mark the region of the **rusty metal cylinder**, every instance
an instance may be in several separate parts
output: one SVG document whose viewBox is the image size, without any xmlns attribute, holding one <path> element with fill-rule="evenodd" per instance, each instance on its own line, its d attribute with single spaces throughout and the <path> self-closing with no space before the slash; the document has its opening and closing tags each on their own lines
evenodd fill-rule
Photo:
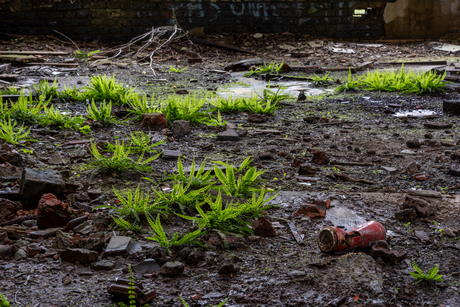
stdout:
<svg viewBox="0 0 460 307">
<path fill-rule="evenodd" d="M 359 247 L 370 247 L 375 242 L 381 240 L 385 240 L 386 236 L 385 228 L 379 223 L 375 221 L 370 221 L 357 226 L 347 231 L 341 229 L 336 227 L 332 227 L 328 226 L 323 228 L 319 233 L 317 240 L 319 248 L 324 252 L 329 253 L 334 253 Z"/>
</svg>

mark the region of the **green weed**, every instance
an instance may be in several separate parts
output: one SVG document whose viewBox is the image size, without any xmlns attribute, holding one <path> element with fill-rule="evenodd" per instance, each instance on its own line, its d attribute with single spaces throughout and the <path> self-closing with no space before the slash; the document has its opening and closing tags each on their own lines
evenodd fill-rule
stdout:
<svg viewBox="0 0 460 307">
<path fill-rule="evenodd" d="M 87 99 L 94 100 L 98 102 L 107 101 L 111 102 L 116 105 L 122 105 L 126 104 L 133 99 L 136 94 L 134 93 L 134 89 L 129 89 L 124 87 L 123 84 L 117 82 L 113 75 L 110 79 L 105 75 L 91 77 L 89 82 L 89 86 L 84 88 L 84 92 L 80 93 L 80 99 L 83 100 Z"/>
<path fill-rule="evenodd" d="M 0 295 L 0 307 L 9 307 L 11 306 L 7 299 L 6 298 L 1 292 Z"/>
<path fill-rule="evenodd" d="M 112 105 L 112 103 L 110 102 L 106 104 L 105 102 L 101 103 L 99 108 L 98 108 L 95 103 L 92 99 L 92 103 L 88 106 L 86 110 L 88 114 L 87 117 L 92 120 L 101 122 L 103 125 L 105 127 L 115 122 L 115 118 L 111 115 Z"/>
<path fill-rule="evenodd" d="M 214 180 L 215 176 L 211 175 L 212 168 L 205 172 L 205 168 L 206 158 L 202 163 L 198 169 L 196 169 L 195 159 L 192 160 L 190 172 L 188 175 L 185 174 L 183 164 L 181 158 L 179 158 L 177 164 L 177 174 L 173 174 L 169 176 L 169 178 L 182 183 L 185 186 L 189 185 L 191 189 L 195 189 L 214 184 Z"/>
<path fill-rule="evenodd" d="M 281 72 L 284 62 L 284 61 L 279 64 L 278 65 L 276 61 L 274 61 L 269 64 L 264 63 L 264 65 L 258 67 L 245 74 L 244 76 L 248 77 L 250 76 L 262 74 L 267 73 L 273 73 L 277 74 L 277 73 Z"/>
<path fill-rule="evenodd" d="M 129 157 L 130 151 L 123 143 L 121 144 L 117 142 L 113 148 L 113 153 L 111 157 L 105 156 L 99 152 L 95 143 L 91 143 L 90 151 L 94 158 L 94 160 L 87 165 L 87 168 L 91 168 L 95 169 L 99 173 L 113 173 L 120 174 L 127 171 L 131 170 L 138 171 L 151 171 L 151 167 L 147 165 L 157 157 L 152 157 L 143 161 L 143 155 L 140 156 L 137 161 L 135 161 Z"/>
<path fill-rule="evenodd" d="M 39 121 L 44 125 L 52 125 L 56 126 L 60 128 L 66 128 L 79 129 L 85 120 L 82 116 L 73 116 L 66 114 L 62 114 L 60 110 L 52 106 L 49 108 L 44 108 L 44 116 Z"/>
<path fill-rule="evenodd" d="M 258 96 L 254 95 L 249 98 L 243 97 L 240 98 L 241 110 L 244 111 L 257 114 L 269 114 L 267 115 L 273 114 L 275 110 L 279 108 L 276 104 L 269 101 L 260 100 Z"/>
<path fill-rule="evenodd" d="M 51 86 L 49 84 L 47 80 L 41 80 L 37 87 L 35 84 L 33 85 L 35 89 L 38 96 L 42 96 L 42 95 L 47 99 L 58 98 L 60 95 L 59 91 L 58 93 L 57 79 L 55 79 Z"/>
<path fill-rule="evenodd" d="M 223 121 L 220 111 L 218 111 L 217 118 L 212 117 L 212 116 L 208 119 L 202 122 L 208 126 L 220 127 L 224 127 L 227 123 L 227 121 Z"/>
<path fill-rule="evenodd" d="M 204 193 L 208 192 L 211 187 L 210 185 L 201 188 L 196 190 L 189 190 L 191 187 L 191 183 L 185 185 L 181 182 L 175 182 L 170 192 L 165 192 L 161 190 L 152 189 L 155 194 L 156 194 L 155 203 L 162 206 L 171 207 L 176 206 L 182 214 L 185 214 L 185 211 L 194 208 L 195 204 L 203 200 L 204 198 Z"/>
<path fill-rule="evenodd" d="M 254 192 L 258 192 L 261 190 L 253 187 L 258 181 L 258 177 L 266 171 L 257 171 L 257 167 L 251 167 L 247 170 L 245 174 L 238 177 L 238 180 L 236 177 L 235 172 L 242 172 L 249 164 L 252 160 L 249 156 L 241 163 L 239 168 L 235 169 L 235 167 L 227 163 L 218 161 L 214 161 L 214 163 L 225 166 L 225 174 L 216 164 L 214 167 L 214 171 L 217 177 L 222 184 L 222 186 L 218 188 L 228 195 L 235 196 L 247 196 Z"/>
<path fill-rule="evenodd" d="M 149 103 L 147 96 L 147 95 L 140 97 L 136 95 L 129 101 L 127 102 L 131 109 L 126 110 L 131 114 L 134 114 L 138 120 L 141 120 L 143 114 L 150 113 L 160 112 L 161 114 L 161 106 L 160 104 L 156 105 L 154 101 L 154 95 L 152 94 L 151 100 Z"/>
<path fill-rule="evenodd" d="M 161 224 L 160 217 L 158 214 L 155 223 L 147 214 L 147 219 L 149 224 L 153 231 L 151 237 L 146 237 L 146 239 L 157 241 L 161 246 L 167 249 L 168 253 L 170 253 L 170 247 L 186 244 L 199 244 L 195 239 L 207 233 L 200 228 L 183 236 L 183 237 L 179 239 L 179 233 L 174 233 L 172 238 L 169 241 Z"/>
<path fill-rule="evenodd" d="M 27 129 L 22 126 L 17 128 L 15 123 L 12 123 L 9 117 L 0 121 L 0 138 L 6 141 L 7 143 L 15 145 L 23 141 L 36 141 L 28 136 L 30 134 L 31 128 Z"/>
<path fill-rule="evenodd" d="M 442 276 L 443 275 L 437 275 L 437 274 L 439 270 L 439 265 L 437 265 L 428 271 L 427 275 L 416 265 L 413 259 L 412 260 L 412 265 L 413 269 L 417 272 L 409 272 L 411 276 L 415 278 L 417 280 L 416 283 L 417 284 L 425 280 L 429 281 L 430 280 L 439 281 L 443 281 Z"/>
<path fill-rule="evenodd" d="M 226 113 L 233 113 L 239 111 L 241 108 L 241 103 L 240 99 L 233 99 L 231 95 L 227 98 L 219 97 L 213 98 L 215 99 L 210 100 L 211 105 L 221 112 Z"/>
<path fill-rule="evenodd" d="M 162 144 L 166 143 L 166 138 L 155 143 L 151 145 L 152 136 L 150 131 L 147 135 L 139 130 L 134 132 L 130 132 L 130 136 L 126 135 L 130 143 L 130 147 L 129 148 L 131 152 L 136 153 L 154 153 L 159 156 L 160 154 L 156 147 Z"/>
<path fill-rule="evenodd" d="M 202 110 L 207 98 L 198 98 L 195 94 L 193 95 L 179 96 L 175 95 L 168 97 L 165 102 L 167 107 L 162 108 L 163 113 L 165 114 L 168 121 L 171 122 L 175 120 L 187 120 L 191 122 L 197 123 L 201 123 L 207 119 L 207 113 Z"/>
<path fill-rule="evenodd" d="M 169 66 L 169 68 L 168 72 L 171 73 L 186 73 L 186 68 L 187 70 L 188 66 L 181 69 L 180 68 L 176 68 L 172 66 Z"/>
<path fill-rule="evenodd" d="M 39 120 L 40 116 L 41 116 L 40 112 L 49 104 L 50 100 L 46 100 L 44 95 L 38 97 L 38 101 L 34 100 L 31 93 L 28 97 L 22 94 L 18 98 L 18 99 L 15 103 L 11 102 L 11 106 L 9 109 L 6 105 L 2 107 L 2 112 L 3 116 L 8 116 L 17 121 L 27 123 L 33 123 Z"/>
<path fill-rule="evenodd" d="M 330 73 L 328 73 L 324 76 L 322 76 L 322 77 L 315 74 L 311 77 L 312 83 L 316 86 L 325 86 L 329 84 L 332 80 L 329 76 Z"/>
</svg>

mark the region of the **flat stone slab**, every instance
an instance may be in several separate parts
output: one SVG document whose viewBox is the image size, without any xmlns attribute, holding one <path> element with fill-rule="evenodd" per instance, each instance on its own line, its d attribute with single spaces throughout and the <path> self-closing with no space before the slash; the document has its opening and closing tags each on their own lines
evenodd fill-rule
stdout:
<svg viewBox="0 0 460 307">
<path fill-rule="evenodd" d="M 56 227 L 58 228 L 52 228 L 34 231 L 29 234 L 30 236 L 31 237 L 37 239 L 35 238 L 40 238 L 47 239 L 47 238 L 55 236 L 57 232 L 61 230 L 61 231 L 65 229 L 61 227 Z"/>
<path fill-rule="evenodd" d="M 52 170 L 40 170 L 27 168 L 23 170 L 21 181 L 20 190 L 20 194 L 23 200 L 31 204 L 36 205 L 42 196 L 42 195 L 47 193 L 51 193 L 57 197 L 58 199 L 62 197 L 64 192 L 65 186 L 64 182 L 61 176 L 56 172 Z"/>
<path fill-rule="evenodd" d="M 144 261 L 132 267 L 133 271 L 138 274 L 146 274 L 159 273 L 161 268 L 160 265 L 158 265 L 154 259 L 145 259 Z"/>
<path fill-rule="evenodd" d="M 240 140 L 240 136 L 239 136 L 237 131 L 233 129 L 229 129 L 225 131 L 220 133 L 219 132 L 217 139 L 220 141 L 238 141 Z"/>
<path fill-rule="evenodd" d="M 177 159 L 182 156 L 182 155 L 181 151 L 175 150 L 163 150 L 162 153 L 162 158 L 165 159 Z"/>
<path fill-rule="evenodd" d="M 115 262 L 108 260 L 104 260 L 106 259 L 93 263 L 92 268 L 95 270 L 111 270 L 116 266 Z"/>
<path fill-rule="evenodd" d="M 452 123 L 440 122 L 427 122 L 423 124 L 425 125 L 424 126 L 428 128 L 435 129 L 448 129 L 452 127 L 453 127 L 453 125 Z"/>
<path fill-rule="evenodd" d="M 123 236 L 115 236 L 113 237 L 112 237 L 104 253 L 104 257 L 121 255 L 126 253 L 131 254 L 138 252 L 142 250 L 141 246 L 134 240 L 132 238 Z"/>
</svg>

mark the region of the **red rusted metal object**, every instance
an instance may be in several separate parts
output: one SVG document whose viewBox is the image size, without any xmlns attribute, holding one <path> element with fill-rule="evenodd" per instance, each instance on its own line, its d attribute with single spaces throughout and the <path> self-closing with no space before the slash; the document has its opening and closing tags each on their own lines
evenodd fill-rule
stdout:
<svg viewBox="0 0 460 307">
<path fill-rule="evenodd" d="M 317 239 L 319 248 L 324 252 L 330 253 L 334 253 L 359 247 L 369 247 L 371 244 L 380 240 L 385 240 L 386 234 L 384 227 L 379 223 L 375 221 L 370 221 L 357 226 L 348 231 L 345 231 L 336 227 L 325 227 L 320 231 Z"/>
</svg>

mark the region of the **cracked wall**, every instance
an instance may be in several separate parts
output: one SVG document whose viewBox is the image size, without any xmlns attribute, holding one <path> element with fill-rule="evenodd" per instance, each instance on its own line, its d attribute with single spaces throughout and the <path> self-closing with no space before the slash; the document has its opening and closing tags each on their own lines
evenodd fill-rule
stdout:
<svg viewBox="0 0 460 307">
<path fill-rule="evenodd" d="M 385 33 L 387 38 L 432 38 L 441 36 L 447 33 L 460 30 L 460 0 L 399 0 L 394 3 L 388 3 L 384 11 L 385 27 Z"/>
</svg>

